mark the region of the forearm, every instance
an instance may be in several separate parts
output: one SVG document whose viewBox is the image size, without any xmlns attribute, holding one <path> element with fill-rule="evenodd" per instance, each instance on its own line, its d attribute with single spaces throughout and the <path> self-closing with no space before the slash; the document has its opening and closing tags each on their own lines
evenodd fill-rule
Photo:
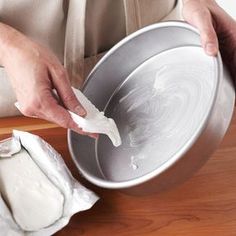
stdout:
<svg viewBox="0 0 236 236">
<path fill-rule="evenodd" d="M 10 26 L 7 25 L 3 23 L 0 23 L 0 65 L 3 66 L 4 66 L 5 59 L 10 55 L 12 55 L 11 51 L 12 49 L 17 47 L 18 44 L 18 47 L 21 43 L 19 39 L 23 37 L 25 37 L 20 32 Z"/>
</svg>

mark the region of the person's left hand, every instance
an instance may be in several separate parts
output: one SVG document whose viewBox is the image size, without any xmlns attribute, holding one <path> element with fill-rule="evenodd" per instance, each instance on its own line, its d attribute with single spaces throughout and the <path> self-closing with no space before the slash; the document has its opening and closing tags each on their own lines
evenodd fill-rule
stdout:
<svg viewBox="0 0 236 236">
<path fill-rule="evenodd" d="M 212 5 L 214 8 L 216 4 L 214 0 L 183 0 L 183 16 L 186 21 L 197 28 L 198 29 L 200 33 L 202 46 L 207 54 L 211 56 L 215 56 L 219 50 L 219 46 L 218 42 L 217 35 L 214 25 L 214 21 L 212 11 Z"/>
<path fill-rule="evenodd" d="M 227 65 L 230 71 L 236 86 L 236 21 L 228 14 L 217 4 L 215 0 L 183 0 L 184 5 L 183 10 L 183 16 L 186 21 L 196 27 L 200 31 L 202 45 L 208 55 L 215 56 L 219 50 L 220 50 L 224 63 Z"/>
</svg>

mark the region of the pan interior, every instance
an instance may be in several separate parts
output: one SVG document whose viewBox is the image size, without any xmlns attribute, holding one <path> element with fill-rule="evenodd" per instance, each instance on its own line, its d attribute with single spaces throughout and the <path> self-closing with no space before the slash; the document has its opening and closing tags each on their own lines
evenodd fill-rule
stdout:
<svg viewBox="0 0 236 236">
<path fill-rule="evenodd" d="M 111 117 L 115 120 L 121 135 L 122 145 L 116 148 L 111 143 L 107 136 L 101 134 L 96 143 L 96 158 L 104 178 L 111 181 L 125 181 L 140 177 L 155 170 L 171 159 L 177 157 L 183 150 L 187 150 L 190 140 L 199 133 L 204 124 L 212 103 L 216 89 L 216 63 L 214 58 L 206 55 L 200 47 L 189 46 L 187 47 L 180 47 L 163 52 L 147 60 L 134 70 L 122 84 L 114 93 L 110 99 L 105 109 L 106 116 Z"/>
</svg>

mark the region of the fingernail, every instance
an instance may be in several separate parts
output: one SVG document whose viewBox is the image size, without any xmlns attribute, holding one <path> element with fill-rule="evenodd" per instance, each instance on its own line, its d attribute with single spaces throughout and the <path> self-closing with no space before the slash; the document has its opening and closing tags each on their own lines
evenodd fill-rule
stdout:
<svg viewBox="0 0 236 236">
<path fill-rule="evenodd" d="M 83 117 L 87 114 L 86 113 L 85 109 L 80 106 L 77 106 L 75 109 L 75 113 Z"/>
<path fill-rule="evenodd" d="M 206 49 L 207 54 L 212 55 L 216 55 L 217 51 L 217 46 L 216 48 L 215 44 L 211 43 L 209 43 L 207 44 L 205 49 Z"/>
</svg>

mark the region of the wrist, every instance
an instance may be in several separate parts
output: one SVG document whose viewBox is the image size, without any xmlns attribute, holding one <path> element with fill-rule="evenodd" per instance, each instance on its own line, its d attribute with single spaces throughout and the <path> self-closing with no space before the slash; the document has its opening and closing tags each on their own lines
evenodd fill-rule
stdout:
<svg viewBox="0 0 236 236">
<path fill-rule="evenodd" d="M 0 65 L 3 67 L 7 59 L 11 53 L 11 49 L 15 47 L 16 45 L 16 39 L 19 32 L 13 28 L 3 23 L 0 23 Z"/>
</svg>

